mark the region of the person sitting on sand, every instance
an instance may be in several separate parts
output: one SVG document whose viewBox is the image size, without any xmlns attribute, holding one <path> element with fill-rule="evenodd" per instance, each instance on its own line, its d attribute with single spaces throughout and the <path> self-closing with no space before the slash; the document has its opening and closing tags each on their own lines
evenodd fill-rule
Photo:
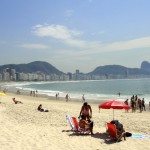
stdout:
<svg viewBox="0 0 150 150">
<path fill-rule="evenodd" d="M 42 108 L 42 104 L 40 104 L 37 109 L 38 111 L 43 112 L 47 112 L 49 111 L 45 108 Z"/>
<path fill-rule="evenodd" d="M 84 131 L 87 132 L 85 131 L 90 131 L 92 135 L 93 133 L 93 121 L 89 120 L 85 120 L 85 117 L 82 115 L 81 114 L 81 119 L 79 121 L 79 126 L 82 131 L 83 128 L 83 132 Z"/>
<path fill-rule="evenodd" d="M 123 124 L 121 123 L 117 120 L 112 120 L 114 121 L 109 122 L 116 125 L 117 133 L 118 141 L 117 139 L 118 143 L 122 138 L 123 136 L 125 141 L 126 139 L 126 133 L 123 127 Z"/>
<path fill-rule="evenodd" d="M 89 106 L 87 102 L 84 102 L 84 103 L 81 109 L 79 116 L 80 119 L 81 115 L 84 116 L 85 120 L 87 119 L 87 120 L 91 118 L 92 118 L 92 110 L 90 104 Z"/>
<path fill-rule="evenodd" d="M 20 101 L 18 101 L 14 98 L 12 98 L 12 99 L 15 104 L 19 104 L 17 103 L 24 104 Z"/>
</svg>

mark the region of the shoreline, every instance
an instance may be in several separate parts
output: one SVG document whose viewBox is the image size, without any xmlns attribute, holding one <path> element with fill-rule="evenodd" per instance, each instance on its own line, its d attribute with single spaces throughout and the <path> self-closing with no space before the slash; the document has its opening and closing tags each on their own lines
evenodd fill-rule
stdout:
<svg viewBox="0 0 150 150">
<path fill-rule="evenodd" d="M 73 102 L 83 104 L 82 99 L 72 98 L 71 98 L 66 102 L 66 99 L 63 97 L 58 97 L 57 100 L 55 96 L 49 96 L 45 94 L 37 94 L 37 96 L 30 96 L 29 93 L 23 92 L 25 93 L 18 94 L 15 92 L 11 91 L 7 91 L 8 94 L 12 95 L 12 97 L 15 96 L 17 97 L 24 96 L 32 98 L 33 98 L 37 99 L 36 98 L 40 99 L 40 98 L 44 101 L 51 101 L 62 102 L 70 103 L 68 102 Z M 84 101 L 90 104 L 96 104 L 98 108 L 99 104 L 100 104 L 104 102 L 109 101 L 110 100 L 93 100 L 87 99 L 89 100 Z M 146 103 L 145 106 L 146 110 L 149 110 L 149 104 Z M 131 108 L 130 109 L 131 111 Z"/>
<path fill-rule="evenodd" d="M 6 91 L 6 95 L 8 93 L 13 94 L 17 96 L 18 95 L 18 96 L 21 95 L 33 97 L 37 97 L 35 96 L 30 96 L 30 92 L 29 90 L 19 89 L 21 92 L 20 94 L 17 94 L 17 92 L 18 88 L 14 87 L 8 87 L 10 88 Z M 59 95 L 57 99 L 56 100 L 56 96 L 50 96 L 46 94 L 43 94 L 37 93 L 38 97 L 47 99 L 48 100 L 64 101 L 64 102 L 66 101 L 65 97 L 59 97 Z M 98 105 L 104 102 L 111 100 L 113 100 L 113 97 L 112 99 L 108 98 L 105 97 L 105 98 L 100 97 L 102 98 L 98 100 L 94 99 L 95 100 L 91 99 L 86 99 L 85 102 L 87 102 L 91 104 L 98 104 Z M 69 102 L 71 101 L 81 103 L 82 105 L 83 101 L 82 103 L 82 96 L 79 100 L 79 98 L 71 98 L 67 101 Z M 119 98 L 122 98 L 120 97 L 116 98 L 115 100 L 124 102 L 124 100 Z M 149 109 L 149 105 L 148 102 L 145 102 L 146 109 Z M 3 82 L 5 83 L 1 85 L 1 87 L 7 85 L 8 83 L 11 84 L 8 82 Z M 19 83 L 17 82 L 11 82 L 12 85 L 15 84 Z M 1 90 L 3 89 L 0 89 L 1 93 L 2 92 Z M 23 82 L 18 82 L 21 83 Z"/>
</svg>

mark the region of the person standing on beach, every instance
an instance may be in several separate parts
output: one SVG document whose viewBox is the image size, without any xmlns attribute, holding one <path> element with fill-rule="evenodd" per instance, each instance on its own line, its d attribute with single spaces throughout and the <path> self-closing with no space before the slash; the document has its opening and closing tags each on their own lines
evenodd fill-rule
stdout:
<svg viewBox="0 0 150 150">
<path fill-rule="evenodd" d="M 67 93 L 66 95 L 65 99 L 66 97 L 66 103 L 69 99 L 69 95 Z"/>
<path fill-rule="evenodd" d="M 38 91 L 36 89 L 36 98 L 38 95 Z"/>
<path fill-rule="evenodd" d="M 140 98 L 138 98 L 138 104 L 140 112 L 141 114 L 142 112 L 142 102 Z"/>
<path fill-rule="evenodd" d="M 124 103 L 127 105 L 128 105 L 128 99 L 126 99 Z M 127 112 L 128 112 L 128 110 L 124 110 Z"/>
<path fill-rule="evenodd" d="M 55 94 L 56 97 L 56 101 L 58 97 L 58 96 L 57 92 L 56 95 Z"/>
<path fill-rule="evenodd" d="M 143 110 L 146 111 L 145 106 L 145 102 L 143 97 L 142 102 L 142 112 Z"/>
<path fill-rule="evenodd" d="M 83 106 L 82 107 L 78 118 L 80 118 L 82 115 L 85 119 L 90 120 L 91 117 L 92 119 L 92 109 L 90 105 L 89 106 L 87 102 L 84 102 Z"/>
<path fill-rule="evenodd" d="M 82 102 L 84 103 L 85 102 L 85 98 L 83 93 L 82 98 Z"/>
</svg>

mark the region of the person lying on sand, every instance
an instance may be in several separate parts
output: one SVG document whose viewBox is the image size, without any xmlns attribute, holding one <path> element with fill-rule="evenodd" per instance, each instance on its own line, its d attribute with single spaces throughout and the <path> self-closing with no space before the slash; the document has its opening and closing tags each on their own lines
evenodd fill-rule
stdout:
<svg viewBox="0 0 150 150">
<path fill-rule="evenodd" d="M 42 104 L 40 104 L 37 109 L 38 111 L 43 112 L 47 112 L 49 111 L 45 108 L 42 108 Z"/>
<path fill-rule="evenodd" d="M 19 104 L 17 103 L 24 104 L 20 101 L 18 101 L 14 98 L 12 98 L 12 99 L 15 104 Z"/>
</svg>

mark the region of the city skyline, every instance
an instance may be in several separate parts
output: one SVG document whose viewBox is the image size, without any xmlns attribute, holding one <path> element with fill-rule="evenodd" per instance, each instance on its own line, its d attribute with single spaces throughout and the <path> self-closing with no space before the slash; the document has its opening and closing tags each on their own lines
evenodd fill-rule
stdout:
<svg viewBox="0 0 150 150">
<path fill-rule="evenodd" d="M 9 64 L 20 64 L 29 63 L 35 61 L 44 61 L 49 63 L 64 72 L 73 72 L 78 69 L 85 73 L 92 71 L 98 66 L 111 65 L 120 65 L 131 68 L 140 68 L 142 61 L 150 61 L 150 32 L 149 28 L 150 24 L 149 16 L 150 12 L 149 8 L 150 4 L 150 1 L 146 0 L 142 1 L 138 0 L 128 0 L 124 1 L 116 0 L 86 0 L 78 1 L 80 0 L 73 1 L 65 0 L 59 1 L 57 0 L 53 1 L 45 0 L 44 2 L 40 0 L 35 2 L 36 1 L 25 0 L 27 1 L 14 0 L 12 1 L 2 0 L 0 7 L 0 15 L 1 19 L 0 28 L 0 50 L 1 54 L 0 61 L 0 65 Z"/>
</svg>

